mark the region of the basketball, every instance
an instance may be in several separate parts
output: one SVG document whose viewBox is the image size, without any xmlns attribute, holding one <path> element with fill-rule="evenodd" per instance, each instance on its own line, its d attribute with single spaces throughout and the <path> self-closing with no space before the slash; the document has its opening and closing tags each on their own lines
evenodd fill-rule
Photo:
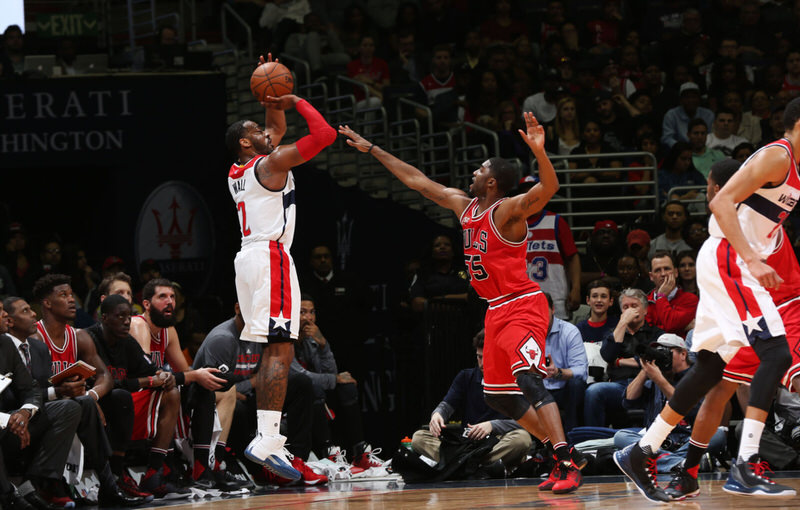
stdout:
<svg viewBox="0 0 800 510">
<path fill-rule="evenodd" d="M 250 84 L 251 90 L 253 94 L 259 101 L 263 101 L 266 96 L 278 97 L 292 92 L 293 88 L 293 78 L 291 73 L 287 67 L 277 62 L 268 62 L 258 66 L 251 75 Z"/>
</svg>

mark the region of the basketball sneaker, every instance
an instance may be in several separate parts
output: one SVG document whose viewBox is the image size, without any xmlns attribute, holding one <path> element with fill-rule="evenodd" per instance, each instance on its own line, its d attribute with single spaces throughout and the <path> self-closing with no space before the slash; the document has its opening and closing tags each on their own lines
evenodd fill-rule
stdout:
<svg viewBox="0 0 800 510">
<path fill-rule="evenodd" d="M 623 473 L 632 481 L 643 496 L 650 501 L 656 503 L 669 502 L 673 500 L 658 486 L 656 478 L 657 474 L 656 460 L 658 456 L 650 451 L 649 447 L 645 450 L 636 442 L 619 451 L 615 452 L 613 457 L 616 464 Z"/>
<path fill-rule="evenodd" d="M 223 472 L 228 480 L 238 483 L 240 487 L 250 490 L 255 489 L 255 484 L 241 466 L 235 454 L 229 447 L 225 447 L 225 451 L 221 458 L 215 458 L 215 471 Z"/>
<path fill-rule="evenodd" d="M 688 498 L 697 496 L 700 492 L 699 485 L 696 476 L 692 476 L 681 464 L 676 472 L 673 470 L 674 473 L 668 485 L 663 491 L 674 501 L 680 501 Z"/>
<path fill-rule="evenodd" d="M 286 437 L 279 434 L 273 435 L 266 435 L 259 432 L 246 448 L 245 453 L 246 457 L 252 461 L 264 466 L 278 476 L 291 480 L 299 480 L 302 476 L 300 472 L 293 467 L 290 460 L 287 457 L 287 452 L 284 447 Z"/>
<path fill-rule="evenodd" d="M 224 492 L 230 492 L 235 491 L 241 488 L 239 484 L 225 478 L 225 472 L 213 471 L 204 466 L 199 460 L 195 460 L 193 468 L 192 477 L 193 482 L 196 487 L 206 490 L 215 489 Z"/>
<path fill-rule="evenodd" d="M 547 479 L 543 482 L 538 485 L 538 490 L 543 491 L 550 491 L 553 487 L 557 481 L 561 480 L 561 463 L 557 461 L 556 456 L 553 456 L 554 461 L 554 466 Z"/>
<path fill-rule="evenodd" d="M 579 488 L 582 484 L 582 476 L 579 468 L 571 459 L 570 461 L 558 462 L 556 463 L 561 465 L 559 475 L 559 479 L 553 484 L 551 489 L 554 494 L 564 494 L 573 492 Z"/>
<path fill-rule="evenodd" d="M 572 460 L 575 465 L 579 470 L 583 470 L 588 464 L 589 458 L 579 450 L 571 446 L 570 451 L 570 455 Z"/>
<path fill-rule="evenodd" d="M 371 445 L 365 443 L 363 446 L 358 447 L 352 465 L 354 467 L 360 468 L 366 471 L 374 468 L 374 473 L 382 470 L 385 471 L 384 467 L 385 461 L 381 460 L 377 455 L 381 452 L 381 448 L 372 449 Z"/>
<path fill-rule="evenodd" d="M 729 477 L 722 489 L 726 492 L 738 495 L 747 495 L 782 497 L 795 496 L 797 492 L 793 488 L 773 482 L 765 475 L 766 470 L 772 472 L 767 462 L 761 460 L 757 453 L 745 461 L 737 460 L 730 470 Z"/>
<path fill-rule="evenodd" d="M 140 488 L 134 479 L 130 475 L 127 469 L 124 469 L 121 476 L 117 480 L 118 487 L 124 492 L 130 496 L 143 498 L 145 503 L 151 502 L 154 498 L 153 494 L 142 490 Z"/>
<path fill-rule="evenodd" d="M 288 454 L 292 465 L 296 469 L 302 474 L 302 479 L 303 484 L 310 486 L 327 483 L 328 479 L 324 474 L 318 474 L 299 457 Z M 286 486 L 299 483 L 299 480 L 291 480 L 277 475 L 271 472 L 264 466 L 263 468 L 266 481 L 270 484 L 281 486 Z"/>
<path fill-rule="evenodd" d="M 152 468 L 148 468 L 139 485 L 141 489 L 152 494 L 159 499 L 178 499 L 190 497 L 192 493 L 188 488 L 180 487 L 171 482 L 166 479 L 163 468 L 156 470 Z"/>
</svg>

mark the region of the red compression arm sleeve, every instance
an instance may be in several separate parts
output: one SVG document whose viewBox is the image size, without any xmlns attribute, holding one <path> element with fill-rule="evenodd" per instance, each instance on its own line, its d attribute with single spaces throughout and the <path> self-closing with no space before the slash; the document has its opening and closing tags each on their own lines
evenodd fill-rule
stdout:
<svg viewBox="0 0 800 510">
<path fill-rule="evenodd" d="M 325 148 L 330 145 L 336 140 L 337 134 L 336 130 L 329 125 L 318 111 L 310 104 L 305 100 L 301 100 L 295 104 L 297 111 L 303 116 L 307 123 L 309 128 L 310 134 L 302 138 L 296 142 L 296 146 L 301 157 L 307 161 L 311 159 Z"/>
</svg>

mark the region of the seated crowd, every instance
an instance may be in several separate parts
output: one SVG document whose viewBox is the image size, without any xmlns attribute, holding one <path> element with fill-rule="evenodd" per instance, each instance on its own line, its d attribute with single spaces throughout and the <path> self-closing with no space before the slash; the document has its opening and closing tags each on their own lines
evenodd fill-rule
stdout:
<svg viewBox="0 0 800 510">
<path fill-rule="evenodd" d="M 355 5 L 316 13 L 306 1 L 293 2 L 305 8 L 287 13 L 283 2 L 231 2 L 256 28 L 265 44 L 310 61 L 312 79 L 342 73 L 365 85 L 374 99 L 392 113 L 398 97 L 411 97 L 429 107 L 436 126 L 446 129 L 463 120 L 497 132 L 502 157 L 528 159 L 516 141 L 522 111 L 533 111 L 545 127 L 550 154 L 582 156 L 567 163 L 573 183 L 626 182 L 621 193 L 641 195 L 638 182 L 657 181 L 661 224 L 625 224 L 610 214 L 588 226 L 585 248 L 579 248 L 564 217 L 548 210 L 528 219 L 528 275 L 550 295 L 552 322 L 547 338 L 547 387 L 559 406 L 570 442 L 623 447 L 657 415 L 676 383 L 692 365 L 691 336 L 698 295 L 694 265 L 697 251 L 708 234 L 699 188 L 721 183 L 711 167 L 728 156 L 740 160 L 782 134 L 782 110 L 800 91 L 800 54 L 793 24 L 799 14 L 782 4 L 747 1 L 718 13 L 700 12 L 687 2 L 641 3 L 610 0 L 577 14 L 557 0 L 518 16 L 512 1 L 468 2 L 424 0 L 397 8 L 394 17 Z M 97 473 L 98 501 L 113 506 L 141 504 L 155 497 L 187 496 L 187 485 L 229 491 L 252 487 L 252 482 L 285 483 L 245 460 L 242 451 L 256 431 L 253 379 L 261 356 L 260 346 L 238 339 L 244 323 L 235 306 L 219 324 L 204 324 L 178 283 L 162 278 L 157 262 L 144 261 L 134 282 L 120 257 L 105 258 L 99 275 L 91 269 L 84 251 L 53 238 L 42 240 L 34 257 L 23 225 L 11 223 L 0 263 L 0 372 L 13 374 L 0 399 L 0 411 L 11 416 L 0 434 L 0 502 L 4 508 L 71 507 L 76 497 L 92 497 L 71 474 L 81 454 L 84 467 Z M 302 337 L 296 342 L 284 413 L 288 450 L 306 485 L 382 470 L 383 464 L 366 440 L 357 384 L 362 333 L 335 319 L 349 309 L 367 310 L 364 288 L 334 267 L 330 247 L 316 246 L 309 257 L 313 273 L 302 281 Z M 489 409 L 480 397 L 482 345 L 480 335 L 473 342 L 478 367 L 463 366 L 424 430 L 412 432 L 411 449 L 437 463 L 446 445 L 441 432 L 455 428 L 466 441 L 495 440 L 477 459 L 480 465 L 503 464 L 503 474 L 524 465 L 536 443 L 513 423 Z M 430 266 L 408 271 L 408 309 L 423 313 L 433 299 L 468 302 L 473 298 L 454 239 L 439 235 L 433 240 Z M 798 466 L 799 417 L 791 412 L 798 396 L 784 391 L 777 397 L 770 441 L 787 446 L 765 449 L 762 455 L 779 468 Z M 7 28 L 0 61 L 2 78 L 21 74 L 26 48 L 20 27 Z M 145 62 L 155 70 L 176 64 L 176 30 L 163 27 Z M 673 469 L 689 446 L 692 417 L 672 434 L 661 469 Z M 725 460 L 727 426 L 735 412 L 735 402 L 707 447 L 718 460 Z M 92 366 L 96 374 L 49 380 L 78 360 Z M 74 48 L 60 42 L 60 64 L 68 75 Z M 657 160 L 657 175 L 628 169 L 647 166 Z M 634 150 L 653 156 L 607 156 Z M 766 30 L 776 20 L 790 28 Z M 786 234 L 796 243 L 789 219 Z M 536 181 L 527 176 L 519 189 Z"/>
<path fill-rule="evenodd" d="M 256 408 L 252 381 L 259 366 L 262 346 L 238 339 L 244 324 L 236 304 L 231 318 L 205 332 L 201 325 L 184 323 L 198 312 L 188 307 L 180 285 L 162 277 L 156 263 L 146 260 L 140 267 L 142 287 L 135 290 L 119 256 L 106 258 L 101 282 L 80 251 L 71 272 L 76 278 L 61 273 L 68 263 L 61 259 L 61 244 L 54 238 L 43 245 L 39 260 L 31 266 L 17 264 L 12 276 L 2 265 L 5 288 L 21 291 L 0 298 L 0 349 L 4 350 L 0 372 L 9 374 L 10 387 L 0 386 L 0 411 L 9 421 L 0 431 L 0 504 L 6 509 L 48 509 L 73 507 L 76 499 L 95 501 L 104 506 L 137 506 L 158 498 L 190 497 L 190 487 L 227 492 L 253 488 L 254 483 L 280 485 L 291 483 L 244 458 L 243 451 L 256 432 Z M 289 440 L 289 457 L 308 485 L 344 478 L 386 475 L 379 452 L 365 441 L 357 382 L 347 370 L 339 370 L 330 344 L 316 322 L 315 297 L 302 295 L 301 334 L 295 345 L 296 358 L 291 367 L 282 427 Z M 326 300 L 325 283 L 307 285 Z M 18 224 L 9 231 L 12 238 L 26 233 Z M 82 477 L 82 470 L 93 470 L 97 478 Z M 26 250 L 11 251 L 16 262 Z"/>
</svg>

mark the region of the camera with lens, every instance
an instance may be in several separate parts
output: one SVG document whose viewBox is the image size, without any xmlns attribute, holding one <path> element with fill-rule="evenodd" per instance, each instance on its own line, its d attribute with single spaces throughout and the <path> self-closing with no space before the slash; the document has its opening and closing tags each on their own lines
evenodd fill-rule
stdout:
<svg viewBox="0 0 800 510">
<path fill-rule="evenodd" d="M 664 373 L 672 370 L 672 363 L 673 359 L 671 347 L 657 344 L 653 344 L 649 346 L 639 344 L 636 349 L 636 353 L 641 360 L 655 363 L 658 368 Z"/>
</svg>

